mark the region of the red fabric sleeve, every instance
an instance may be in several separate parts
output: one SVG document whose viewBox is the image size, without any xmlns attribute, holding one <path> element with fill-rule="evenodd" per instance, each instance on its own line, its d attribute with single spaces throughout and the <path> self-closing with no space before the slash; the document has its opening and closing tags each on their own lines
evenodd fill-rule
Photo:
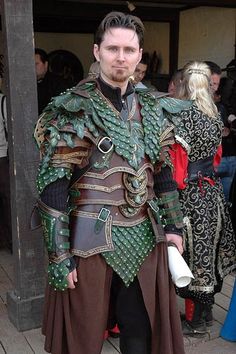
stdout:
<svg viewBox="0 0 236 354">
<path fill-rule="evenodd" d="M 213 166 L 215 167 L 219 166 L 220 162 L 221 162 L 222 154 L 222 145 L 220 145 L 217 150 L 215 156 L 214 155 Z"/>
<path fill-rule="evenodd" d="M 176 143 L 175 143 L 170 150 L 170 153 L 171 161 L 173 165 L 173 178 L 176 182 L 178 186 L 179 189 L 183 189 L 186 187 L 186 183 L 184 182 L 187 177 L 188 157 L 187 152 L 180 144 Z"/>
</svg>

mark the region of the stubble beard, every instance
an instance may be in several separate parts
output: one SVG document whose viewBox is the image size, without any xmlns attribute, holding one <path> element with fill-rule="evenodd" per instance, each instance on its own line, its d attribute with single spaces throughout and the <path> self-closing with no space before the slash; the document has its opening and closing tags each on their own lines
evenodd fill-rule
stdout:
<svg viewBox="0 0 236 354">
<path fill-rule="evenodd" d="M 125 75 L 122 71 L 117 71 L 116 73 L 111 75 L 111 79 L 112 81 L 122 83 L 127 81 L 129 77 L 129 75 L 128 77 L 126 73 Z"/>
</svg>

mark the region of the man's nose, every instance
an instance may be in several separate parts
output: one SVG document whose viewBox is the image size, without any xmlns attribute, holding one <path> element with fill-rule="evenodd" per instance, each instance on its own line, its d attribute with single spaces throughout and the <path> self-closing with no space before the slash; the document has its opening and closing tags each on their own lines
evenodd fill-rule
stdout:
<svg viewBox="0 0 236 354">
<path fill-rule="evenodd" d="M 125 55 L 124 50 L 120 49 L 118 52 L 118 58 L 117 56 L 118 60 L 123 61 L 125 60 Z"/>
</svg>

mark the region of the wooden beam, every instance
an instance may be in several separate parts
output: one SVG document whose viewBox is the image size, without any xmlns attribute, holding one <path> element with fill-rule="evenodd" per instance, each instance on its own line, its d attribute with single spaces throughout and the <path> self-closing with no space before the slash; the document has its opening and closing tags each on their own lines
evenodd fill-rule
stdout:
<svg viewBox="0 0 236 354">
<path fill-rule="evenodd" d="M 5 71 L 7 92 L 7 113 L 8 119 L 11 196 L 14 268 L 13 291 L 9 292 L 7 297 L 9 317 L 18 330 L 25 330 L 41 326 L 42 309 L 45 278 L 44 269 L 43 242 L 41 231 L 35 232 L 30 231 L 29 225 L 31 212 L 36 199 L 35 180 L 38 163 L 38 152 L 32 138 L 33 129 L 37 119 L 37 93 L 34 55 L 32 0 L 2 0 L 2 22 L 4 45 Z"/>
<path fill-rule="evenodd" d="M 148 1 L 142 0 L 130 0 L 130 2 L 134 4 L 136 6 L 142 5 L 146 2 L 149 4 L 145 5 L 151 7 L 156 7 L 159 5 L 163 6 L 164 5 L 170 6 L 171 5 L 195 6 L 223 6 L 221 7 L 227 6 L 236 7 L 235 0 L 146 0 Z M 126 1 L 116 0 L 100 0 L 102 1 L 97 0 L 91 1 L 93 0 L 86 1 L 88 0 L 54 0 L 55 3 L 82 3 L 87 2 L 91 4 L 92 3 L 100 3 L 101 5 L 108 4 L 117 4 L 122 5 L 122 4 L 127 6 Z"/>
<path fill-rule="evenodd" d="M 95 4 L 72 2 L 66 2 L 56 1 L 59 4 L 55 7 L 53 4 L 56 0 L 48 0 L 47 5 L 43 6 L 38 6 L 41 4 L 37 1 L 34 1 L 34 31 L 39 32 L 78 33 L 94 33 L 98 25 L 108 12 L 113 11 L 120 11 L 127 12 L 127 5 L 107 5 L 95 3 Z M 176 9 L 159 8 L 154 11 L 150 11 L 150 7 L 138 6 L 131 14 L 138 16 L 144 21 L 149 21 L 168 22 L 174 19 L 178 12 Z M 91 5 L 93 10 L 91 12 Z"/>
<path fill-rule="evenodd" d="M 159 0 L 155 1 L 150 1 L 153 2 L 156 4 L 158 3 L 167 4 L 182 4 L 186 6 L 209 6 L 232 7 L 236 7 L 236 5 L 235 0 L 170 0 Z M 137 2 L 142 1 L 140 0 Z"/>
<path fill-rule="evenodd" d="M 150 6 L 158 6 L 158 4 L 165 5 L 175 5 L 194 6 L 210 6 L 231 7 L 236 7 L 236 5 L 235 0 L 151 0 L 146 2 L 148 2 Z M 139 7 L 139 3 L 143 3 L 146 1 L 144 0 L 136 0 L 132 1 L 133 0 L 129 1 L 133 3 Z M 114 3 L 122 2 L 119 0 L 112 0 L 113 4 Z M 80 0 L 71 0 L 73 1 L 80 2 Z M 71 1 L 69 0 L 65 1 L 67 2 L 67 3 Z M 60 1 L 62 0 L 57 0 Z"/>
</svg>

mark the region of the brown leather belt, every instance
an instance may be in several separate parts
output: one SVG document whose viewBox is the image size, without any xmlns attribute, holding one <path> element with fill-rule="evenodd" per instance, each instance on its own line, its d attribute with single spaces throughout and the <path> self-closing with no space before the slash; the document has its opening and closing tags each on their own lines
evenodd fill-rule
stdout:
<svg viewBox="0 0 236 354">
<path fill-rule="evenodd" d="M 112 205 L 109 209 L 112 216 L 112 224 L 118 226 L 133 226 L 141 222 L 147 218 L 148 216 L 148 206 L 147 204 L 143 205 L 137 213 L 138 214 L 136 214 L 129 218 L 123 215 L 120 210 L 120 208 L 121 207 Z M 101 205 L 89 204 L 91 205 L 80 205 L 78 209 L 79 210 L 75 210 L 70 213 L 74 216 L 79 215 L 80 210 L 81 212 L 94 213 L 99 214 L 103 206 Z"/>
</svg>

